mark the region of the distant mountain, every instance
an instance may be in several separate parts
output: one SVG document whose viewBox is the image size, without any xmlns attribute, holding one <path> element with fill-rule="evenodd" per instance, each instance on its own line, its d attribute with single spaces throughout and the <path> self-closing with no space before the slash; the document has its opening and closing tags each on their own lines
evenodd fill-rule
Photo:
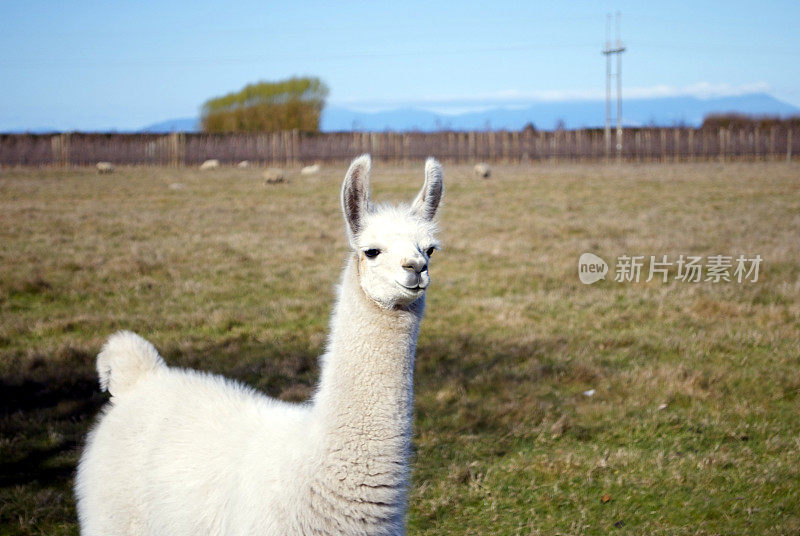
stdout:
<svg viewBox="0 0 800 536">
<path fill-rule="evenodd" d="M 321 131 L 365 130 L 370 131 L 397 130 L 437 130 L 447 127 L 452 117 L 421 109 L 405 108 L 374 112 L 361 112 L 338 106 L 326 106 L 323 110 L 321 118 Z"/>
<path fill-rule="evenodd" d="M 178 118 L 164 121 L 147 126 L 141 129 L 140 132 L 151 133 L 193 132 L 200 132 L 200 123 L 198 118 Z"/>
<path fill-rule="evenodd" d="M 357 111 L 343 106 L 328 105 L 323 111 L 321 119 L 321 130 L 326 132 L 358 130 L 373 131 L 399 131 L 474 130 L 499 129 L 520 130 L 528 123 L 533 123 L 538 129 L 551 130 L 561 123 L 568 129 L 603 127 L 605 119 L 605 102 L 596 100 L 553 102 L 532 102 L 511 107 L 494 106 L 481 111 L 449 114 L 412 107 L 370 112 Z M 787 116 L 800 114 L 800 109 L 764 93 L 754 93 L 745 95 L 703 99 L 689 96 L 623 100 L 623 123 L 627 126 L 672 126 L 676 125 L 699 126 L 705 116 L 711 113 L 733 112 L 746 114 Z M 200 132 L 199 118 L 180 118 L 161 122 L 142 128 L 141 133 Z"/>
<path fill-rule="evenodd" d="M 431 131 L 443 129 L 462 130 L 504 129 L 519 130 L 531 121 L 538 129 L 550 130 L 562 121 L 565 128 L 580 128 L 603 127 L 605 119 L 605 102 L 587 101 L 537 102 L 511 107 L 495 106 L 482 111 L 453 114 L 438 113 L 418 108 L 406 108 L 372 112 L 360 112 L 340 106 L 328 106 L 323 111 L 321 125 L 323 131 L 367 130 L 381 131 L 385 130 L 406 131 L 410 130 Z M 675 97 L 623 100 L 623 121 L 626 126 L 643 126 L 647 125 L 670 126 L 681 124 L 698 127 L 708 113 L 733 112 L 748 114 L 788 116 L 800 113 L 800 109 L 761 92 L 746 95 L 703 99 L 695 97 Z"/>
</svg>

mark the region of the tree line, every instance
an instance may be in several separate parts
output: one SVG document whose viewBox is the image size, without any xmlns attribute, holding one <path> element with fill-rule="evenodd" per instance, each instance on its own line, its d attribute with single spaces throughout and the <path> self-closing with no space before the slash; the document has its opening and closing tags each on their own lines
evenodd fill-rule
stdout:
<svg viewBox="0 0 800 536">
<path fill-rule="evenodd" d="M 729 130 L 759 130 L 766 131 L 773 128 L 794 129 L 800 128 L 800 116 L 781 117 L 777 116 L 744 114 L 738 113 L 713 113 L 705 116 L 700 129 L 707 130 L 718 130 L 722 128 Z"/>
</svg>

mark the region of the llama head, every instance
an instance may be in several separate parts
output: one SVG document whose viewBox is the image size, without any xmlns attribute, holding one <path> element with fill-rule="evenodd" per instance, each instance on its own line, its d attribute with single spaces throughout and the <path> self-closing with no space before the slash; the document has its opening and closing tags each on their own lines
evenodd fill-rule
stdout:
<svg viewBox="0 0 800 536">
<path fill-rule="evenodd" d="M 436 227 L 433 219 L 443 194 L 442 166 L 432 157 L 426 161 L 424 182 L 421 190 L 412 203 L 395 206 L 371 204 L 369 196 L 369 173 L 371 161 L 369 155 L 362 155 L 353 161 L 344 179 L 341 194 L 341 200 L 349 243 L 357 258 L 358 277 L 361 286 L 367 296 L 384 308 L 409 305 L 421 297 L 430 283 L 429 269 L 430 257 L 439 246 L 435 237 Z"/>
</svg>

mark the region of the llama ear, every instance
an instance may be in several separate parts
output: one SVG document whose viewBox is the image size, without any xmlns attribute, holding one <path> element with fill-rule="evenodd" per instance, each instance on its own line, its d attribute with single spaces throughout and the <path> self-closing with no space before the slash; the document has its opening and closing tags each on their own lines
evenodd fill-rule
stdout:
<svg viewBox="0 0 800 536">
<path fill-rule="evenodd" d="M 362 230 L 364 217 L 370 206 L 369 195 L 369 172 L 371 165 L 371 158 L 367 153 L 353 160 L 347 172 L 342 186 L 341 197 L 342 209 L 346 224 L 347 233 L 351 246 L 355 247 L 355 236 Z"/>
<path fill-rule="evenodd" d="M 412 204 L 412 212 L 427 220 L 432 220 L 443 196 L 443 178 L 441 166 L 438 161 L 433 158 L 428 158 L 425 165 L 425 177 L 423 187 L 415 199 Z"/>
</svg>

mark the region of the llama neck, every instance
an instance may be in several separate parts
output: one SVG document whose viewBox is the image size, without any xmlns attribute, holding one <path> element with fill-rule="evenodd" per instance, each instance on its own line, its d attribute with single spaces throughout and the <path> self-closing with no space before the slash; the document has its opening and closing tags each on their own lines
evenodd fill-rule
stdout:
<svg viewBox="0 0 800 536">
<path fill-rule="evenodd" d="M 350 522 L 373 527 L 388 523 L 402 530 L 408 478 L 408 458 L 410 445 L 413 393 L 413 368 L 417 335 L 424 307 L 423 297 L 406 309 L 383 309 L 366 296 L 358 281 L 357 257 L 353 254 L 345 268 L 333 317 L 327 351 L 322 358 L 321 380 L 312 411 L 321 468 L 313 480 L 311 492 L 322 503 L 339 505 L 338 511 L 352 511 Z"/>
<path fill-rule="evenodd" d="M 320 385 L 315 401 L 315 412 L 319 413 L 326 433 L 342 434 L 348 443 L 357 437 L 379 440 L 397 436 L 400 431 L 406 437 L 410 431 L 411 411 L 413 396 L 413 369 L 417 335 L 424 307 L 424 297 L 405 309 L 384 309 L 366 296 L 358 281 L 357 257 L 351 256 L 343 273 L 337 304 L 333 314 L 327 351 L 323 357 Z M 337 436 L 329 439 L 334 443 L 340 440 Z"/>
</svg>

